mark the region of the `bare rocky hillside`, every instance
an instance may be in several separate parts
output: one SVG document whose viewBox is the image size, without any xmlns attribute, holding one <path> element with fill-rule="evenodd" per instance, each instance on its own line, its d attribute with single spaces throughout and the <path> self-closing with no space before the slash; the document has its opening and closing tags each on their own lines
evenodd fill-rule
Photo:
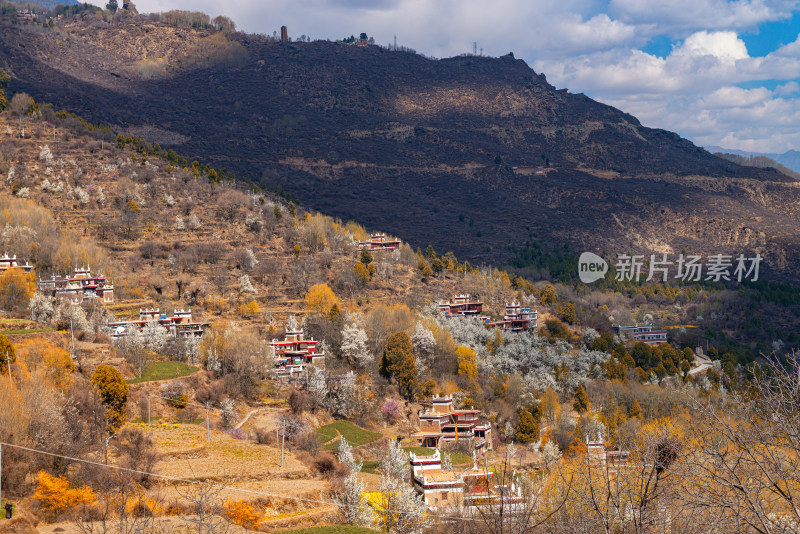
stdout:
<svg viewBox="0 0 800 534">
<path fill-rule="evenodd" d="M 0 31 L 0 66 L 12 74 L 11 90 L 23 90 L 37 98 L 172 148 L 188 157 L 229 169 L 272 188 L 279 187 L 321 212 L 391 231 L 416 246 L 432 245 L 477 262 L 503 262 L 513 258 L 507 247 L 541 242 L 618 254 L 629 250 L 641 253 L 736 253 L 758 251 L 766 258 L 767 269 L 796 278 L 799 251 L 796 218 L 800 199 L 796 181 L 774 170 L 744 167 L 717 157 L 670 132 L 643 127 L 636 118 L 583 96 L 556 89 L 521 61 L 513 58 L 461 57 L 437 60 L 410 53 L 329 42 L 281 43 L 254 36 L 173 27 L 141 17 L 107 21 L 87 15 L 86 20 L 64 20 L 52 30 L 7 24 Z"/>
</svg>

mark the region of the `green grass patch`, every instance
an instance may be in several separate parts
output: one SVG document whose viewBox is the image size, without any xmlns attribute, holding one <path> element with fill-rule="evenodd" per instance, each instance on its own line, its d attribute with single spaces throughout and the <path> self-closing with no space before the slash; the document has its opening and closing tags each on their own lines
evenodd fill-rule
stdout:
<svg viewBox="0 0 800 534">
<path fill-rule="evenodd" d="M 284 530 L 276 531 L 276 534 L 372 534 L 378 532 L 378 531 L 362 527 L 357 527 L 349 525 L 332 525 L 328 526 L 323 526 L 289 530 Z"/>
<path fill-rule="evenodd" d="M 143 371 L 141 377 L 128 381 L 129 384 L 133 384 L 150 381 L 163 380 L 188 376 L 198 371 L 198 367 L 192 366 L 180 361 L 167 361 L 165 362 L 154 362 L 147 365 Z"/>
<path fill-rule="evenodd" d="M 362 469 L 361 471 L 366 473 L 377 474 L 377 468 L 379 465 L 379 461 L 362 461 Z"/>
<path fill-rule="evenodd" d="M 413 447 L 404 447 L 403 450 L 407 452 L 412 452 L 416 455 L 425 456 L 429 456 L 435 454 L 435 449 L 427 447 L 422 447 L 417 446 Z M 454 452 L 450 454 L 453 465 L 459 465 L 470 464 L 473 460 L 471 456 L 460 453 Z"/>
<path fill-rule="evenodd" d="M 45 328 L 43 329 L 18 329 L 4 330 L 0 331 L 1 334 L 8 335 L 34 334 L 39 333 L 53 332 L 56 330 L 52 328 Z"/>
<path fill-rule="evenodd" d="M 413 447 L 403 447 L 403 450 L 410 453 L 412 452 L 416 455 L 427 456 L 434 455 L 435 449 L 427 447 L 415 446 Z"/>
<path fill-rule="evenodd" d="M 320 427 L 317 431 L 317 435 L 322 443 L 326 443 L 324 450 L 332 450 L 338 447 L 338 433 L 345 437 L 348 443 L 354 447 L 361 446 L 381 438 L 381 433 L 372 432 L 362 428 L 349 421 L 342 420 Z M 336 441 L 328 443 L 335 439 Z"/>
</svg>

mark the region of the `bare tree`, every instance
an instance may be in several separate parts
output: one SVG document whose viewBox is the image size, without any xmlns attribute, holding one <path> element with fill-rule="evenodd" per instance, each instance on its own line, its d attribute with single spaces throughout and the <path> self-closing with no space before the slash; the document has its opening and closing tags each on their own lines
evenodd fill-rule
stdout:
<svg viewBox="0 0 800 534">
<path fill-rule="evenodd" d="M 685 476 L 687 480 L 685 491 L 687 503 L 712 510 L 715 518 L 728 529 L 766 533 L 795 531 L 800 522 L 800 471 L 797 466 L 800 455 L 800 411 L 796 408 L 800 394 L 800 357 L 792 352 L 783 364 L 775 355 L 767 357 L 764 365 L 754 369 L 754 377 L 748 391 L 731 393 L 722 398 L 701 400 L 687 397 L 692 416 L 690 429 L 695 445 L 687 455 Z"/>
<path fill-rule="evenodd" d="M 189 503 L 193 509 L 194 515 L 186 516 L 186 520 L 194 526 L 192 530 L 200 534 L 224 534 L 229 531 L 230 525 L 223 515 L 223 504 L 220 495 L 223 486 L 200 484 L 195 484 L 185 487 L 176 489 L 183 500 Z"/>
</svg>

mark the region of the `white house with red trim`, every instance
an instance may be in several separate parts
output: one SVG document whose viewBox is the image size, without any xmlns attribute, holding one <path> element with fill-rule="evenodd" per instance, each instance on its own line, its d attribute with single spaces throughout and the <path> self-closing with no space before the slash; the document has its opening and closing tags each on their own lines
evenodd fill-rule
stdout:
<svg viewBox="0 0 800 534">
<path fill-rule="evenodd" d="M 15 268 L 20 268 L 23 272 L 28 273 L 33 272 L 33 266 L 26 261 L 18 260 L 16 255 L 10 258 L 6 252 L 0 259 L 0 274 L 10 269 Z"/>
<path fill-rule="evenodd" d="M 313 339 L 305 339 L 302 327 L 291 331 L 288 327 L 283 340 L 273 339 L 270 344 L 273 352 L 273 359 L 274 363 L 273 374 L 278 379 L 284 379 L 300 378 L 306 370 L 307 366 L 311 365 L 319 369 L 325 369 L 325 355 L 319 346 L 319 341 Z"/>
<path fill-rule="evenodd" d="M 80 304 L 86 301 L 98 301 L 102 303 L 113 303 L 113 285 L 108 282 L 104 275 L 93 275 L 89 266 L 76 268 L 71 276 L 53 276 L 49 279 L 39 279 L 38 288 L 40 292 L 53 298 L 69 300 L 73 304 Z"/>
<path fill-rule="evenodd" d="M 139 309 L 139 316 L 138 320 L 112 322 L 108 324 L 112 338 L 124 337 L 136 327 L 139 331 L 149 322 L 156 321 L 169 332 L 172 337 L 200 337 L 210 325 L 210 323 L 193 322 L 191 309 L 175 309 L 171 315 L 161 313 L 159 308 L 149 309 Z"/>
<path fill-rule="evenodd" d="M 519 488 L 511 475 L 511 484 L 497 484 L 494 471 L 478 467 L 476 458 L 473 453 L 473 465 L 467 468 L 457 467 L 446 470 L 442 467 L 440 450 L 436 449 L 433 455 L 426 456 L 410 453 L 410 462 L 413 474 L 413 487 L 422 496 L 425 504 L 430 511 L 435 511 L 456 508 L 496 507 L 501 505 L 507 510 L 514 510 L 524 504 Z"/>
<path fill-rule="evenodd" d="M 649 344 L 659 344 L 667 342 L 667 330 L 653 330 L 653 324 L 647 324 L 621 325 L 616 326 L 617 331 L 621 337 L 624 337 Z"/>
<path fill-rule="evenodd" d="M 447 301 L 440 301 L 439 304 L 440 311 L 447 317 L 475 317 L 479 318 L 482 312 L 483 302 L 476 298 L 474 299 L 468 294 L 457 294 Z"/>
<path fill-rule="evenodd" d="M 369 241 L 367 241 L 358 243 L 358 250 L 367 250 L 371 252 L 376 251 L 390 251 L 399 249 L 401 245 L 401 241 L 394 239 L 388 239 L 386 234 L 381 233 L 371 234 Z"/>
<path fill-rule="evenodd" d="M 537 311 L 527 307 L 522 307 L 521 303 L 513 302 L 507 303 L 505 307 L 505 313 L 502 320 L 492 321 L 487 321 L 486 325 L 489 327 L 495 327 L 500 328 L 504 331 L 519 332 L 537 327 L 538 319 Z"/>
<path fill-rule="evenodd" d="M 491 424 L 480 421 L 481 410 L 471 409 L 454 409 L 452 396 L 440 396 L 436 395 L 431 399 L 432 409 L 419 414 L 420 424 L 420 429 L 411 436 L 417 440 L 419 446 L 438 448 L 450 443 L 454 444 L 466 440 L 471 442 L 473 450 L 492 449 Z"/>
</svg>

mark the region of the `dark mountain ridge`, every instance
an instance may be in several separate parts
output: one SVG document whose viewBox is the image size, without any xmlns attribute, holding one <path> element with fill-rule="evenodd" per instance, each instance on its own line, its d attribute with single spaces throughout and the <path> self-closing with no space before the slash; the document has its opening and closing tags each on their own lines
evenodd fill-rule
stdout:
<svg viewBox="0 0 800 534">
<path fill-rule="evenodd" d="M 451 250 L 474 262 L 508 260 L 508 247 L 538 241 L 599 251 L 652 253 L 688 251 L 697 253 L 761 251 L 778 270 L 793 272 L 799 243 L 796 221 L 799 194 L 791 179 L 773 169 L 746 168 L 715 156 L 670 131 L 642 127 L 637 118 L 584 96 L 556 89 L 519 59 L 466 56 L 435 60 L 411 53 L 328 42 L 282 43 L 244 34 L 223 37 L 210 31 L 177 28 L 139 18 L 102 24 L 76 21 L 50 32 L 6 24 L 0 33 L 0 65 L 13 75 L 12 87 L 118 129 L 130 131 L 194 159 L 227 168 L 271 187 L 279 186 L 312 208 L 394 233 L 420 247 L 431 243 L 439 251 Z M 162 69 L 153 76 L 141 66 L 148 61 Z"/>
</svg>

